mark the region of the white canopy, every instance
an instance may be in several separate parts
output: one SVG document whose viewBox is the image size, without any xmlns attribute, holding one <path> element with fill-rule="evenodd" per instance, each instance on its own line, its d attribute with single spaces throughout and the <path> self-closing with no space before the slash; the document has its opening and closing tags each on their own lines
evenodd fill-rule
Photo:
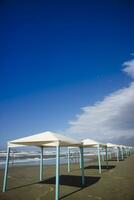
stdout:
<svg viewBox="0 0 134 200">
<path fill-rule="evenodd" d="M 124 145 L 119 145 L 120 148 L 126 148 L 126 146 Z"/>
<path fill-rule="evenodd" d="M 120 146 L 115 144 L 109 143 L 107 143 L 107 147 L 110 148 L 116 148 Z"/>
<path fill-rule="evenodd" d="M 97 147 L 99 145 L 101 147 L 106 147 L 107 145 L 103 143 L 96 141 L 88 138 L 83 140 L 82 141 L 83 146 L 88 147 Z"/>
<path fill-rule="evenodd" d="M 84 184 L 84 167 L 83 154 L 83 150 L 82 143 L 79 141 L 63 135 L 58 134 L 54 132 L 47 131 L 45 132 L 34 135 L 22 138 L 21 138 L 8 142 L 7 155 L 6 159 L 5 172 L 3 184 L 3 190 L 1 191 L 5 192 L 7 188 L 8 169 L 9 164 L 10 152 L 10 147 L 25 146 L 23 145 L 31 146 L 35 146 L 40 147 L 41 151 L 40 158 L 40 181 L 44 180 L 43 179 L 43 147 L 56 147 L 56 181 L 55 196 L 55 200 L 59 200 L 59 189 L 60 165 L 60 147 L 64 147 L 73 146 L 80 147 L 80 160 L 81 166 L 82 182 L 83 186 Z"/>
<path fill-rule="evenodd" d="M 43 146 L 50 147 L 59 146 L 57 145 L 61 146 L 65 146 L 63 147 L 70 146 L 81 146 L 81 142 L 77 140 L 73 139 L 69 137 L 67 137 L 63 135 L 58 134 L 54 132 L 49 131 L 45 131 L 47 132 L 44 132 L 34 135 L 26 137 L 21 138 L 8 142 L 8 146 L 11 147 L 16 145 L 16 146 L 20 145 L 37 146 Z"/>
</svg>

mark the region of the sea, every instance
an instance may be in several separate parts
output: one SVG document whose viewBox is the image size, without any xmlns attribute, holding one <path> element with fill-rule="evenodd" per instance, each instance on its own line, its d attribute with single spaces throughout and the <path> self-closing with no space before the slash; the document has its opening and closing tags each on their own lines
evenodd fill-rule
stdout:
<svg viewBox="0 0 134 200">
<path fill-rule="evenodd" d="M 38 158 L 27 158 L 21 159 L 23 158 L 19 159 L 18 158 L 16 159 L 10 159 L 9 163 L 9 167 L 14 166 L 31 166 L 31 165 L 35 166 L 40 164 L 40 159 Z M 46 165 L 55 165 L 56 163 L 56 157 L 49 157 L 51 158 L 47 157 L 49 158 L 43 158 L 43 164 Z M 60 159 L 60 164 L 67 164 L 67 157 L 65 156 L 61 156 Z M 79 163 L 79 158 L 72 157 L 72 159 L 70 156 L 70 163 Z M 5 166 L 5 159 L 0 159 L 0 168 L 4 168 Z M 90 157 L 86 157 L 85 156 L 84 161 L 92 160 L 92 158 Z"/>
</svg>

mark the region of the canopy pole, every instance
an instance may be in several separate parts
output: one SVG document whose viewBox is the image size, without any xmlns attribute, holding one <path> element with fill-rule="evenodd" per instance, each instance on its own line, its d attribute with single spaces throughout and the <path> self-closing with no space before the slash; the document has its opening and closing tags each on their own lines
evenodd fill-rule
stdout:
<svg viewBox="0 0 134 200">
<path fill-rule="evenodd" d="M 108 151 L 106 146 L 105 150 L 106 152 L 106 164 L 108 170 Z"/>
<path fill-rule="evenodd" d="M 116 158 L 116 150 L 114 153 L 114 157 Z"/>
<path fill-rule="evenodd" d="M 106 160 L 104 158 L 104 153 L 102 149 L 101 153 L 102 161 Z"/>
<path fill-rule="evenodd" d="M 117 146 L 117 162 L 119 162 L 119 148 Z"/>
<path fill-rule="evenodd" d="M 60 147 L 58 143 L 58 146 L 56 148 L 56 187 L 55 196 L 55 200 L 59 200 L 59 182 L 60 168 Z"/>
<path fill-rule="evenodd" d="M 81 169 L 82 181 L 82 185 L 86 184 L 85 183 L 84 172 L 84 158 L 83 151 L 83 147 L 80 147 L 80 163 Z"/>
<path fill-rule="evenodd" d="M 112 160 L 112 153 L 111 148 L 109 154 L 110 160 Z"/>
<path fill-rule="evenodd" d="M 101 173 L 101 167 L 100 154 L 100 145 L 98 143 L 98 149 L 97 147 L 98 151 L 98 158 L 99 170 L 100 175 Z"/>
<path fill-rule="evenodd" d="M 123 148 L 121 146 L 121 157 L 123 161 L 124 159 L 123 152 Z"/>
<path fill-rule="evenodd" d="M 67 157 L 68 161 L 68 174 L 70 171 L 70 149 L 68 147 L 68 153 Z"/>
<path fill-rule="evenodd" d="M 79 150 L 79 164 L 80 170 L 82 168 L 81 163 L 81 152 Z"/>
<path fill-rule="evenodd" d="M 44 180 L 43 179 L 43 146 L 41 146 L 40 160 L 40 181 Z"/>
<path fill-rule="evenodd" d="M 10 153 L 10 147 L 7 147 L 7 153 L 6 158 L 5 171 L 3 185 L 3 190 L 1 191 L 6 192 L 7 188 L 7 184 L 8 172 L 9 163 Z"/>
</svg>

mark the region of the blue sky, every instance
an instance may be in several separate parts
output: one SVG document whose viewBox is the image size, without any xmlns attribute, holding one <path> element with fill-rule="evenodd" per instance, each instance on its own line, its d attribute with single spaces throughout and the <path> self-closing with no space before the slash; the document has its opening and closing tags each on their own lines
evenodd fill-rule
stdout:
<svg viewBox="0 0 134 200">
<path fill-rule="evenodd" d="M 122 64 L 126 61 L 132 59 L 131 53 L 134 51 L 134 28 L 133 24 L 134 16 L 134 3 L 128 0 L 116 1 L 70 1 L 6 1 L 0 4 L 0 23 L 1 27 L 0 38 L 0 130 L 0 146 L 5 146 L 5 141 L 47 130 L 63 131 L 71 129 L 69 121 L 73 120 L 77 114 L 81 112 L 81 108 L 87 106 L 93 106 L 96 102 L 101 101 L 107 96 L 120 89 L 128 86 L 133 80 L 122 71 Z M 78 133 L 73 132 L 76 138 Z"/>
</svg>

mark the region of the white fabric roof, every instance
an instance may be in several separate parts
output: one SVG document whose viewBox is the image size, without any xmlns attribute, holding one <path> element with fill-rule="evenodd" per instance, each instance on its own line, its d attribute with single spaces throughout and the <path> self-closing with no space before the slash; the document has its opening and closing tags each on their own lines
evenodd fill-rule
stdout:
<svg viewBox="0 0 134 200">
<path fill-rule="evenodd" d="M 62 146 L 80 146 L 81 144 L 81 142 L 77 140 L 73 139 L 69 137 L 67 137 L 63 135 L 58 134 L 54 132 L 48 131 L 40 133 L 39 134 L 33 135 L 27 137 L 21 138 L 8 142 L 8 146 L 12 147 L 13 143 L 15 145 L 20 145 L 37 146 L 42 146 L 51 147 L 59 145 Z"/>
<path fill-rule="evenodd" d="M 119 145 L 120 148 L 126 148 L 126 146 L 124 145 Z"/>
<path fill-rule="evenodd" d="M 115 144 L 109 143 L 107 143 L 107 147 L 110 148 L 116 148 L 120 146 Z"/>
<path fill-rule="evenodd" d="M 19 147 L 27 146 L 25 145 L 14 144 L 9 142 L 8 141 L 8 146 L 13 148 L 14 146 L 14 148 Z"/>
<path fill-rule="evenodd" d="M 99 142 L 88 138 L 83 140 L 82 141 L 83 146 L 88 147 L 97 147 L 99 144 L 101 148 L 102 147 L 106 147 L 106 144 Z"/>
</svg>

